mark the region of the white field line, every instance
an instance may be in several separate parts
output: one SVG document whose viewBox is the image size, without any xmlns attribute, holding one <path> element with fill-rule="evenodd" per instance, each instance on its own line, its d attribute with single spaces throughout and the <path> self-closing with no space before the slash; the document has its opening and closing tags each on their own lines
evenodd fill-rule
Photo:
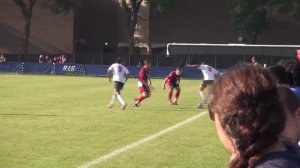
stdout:
<svg viewBox="0 0 300 168">
<path fill-rule="evenodd" d="M 77 168 L 88 168 L 96 165 L 102 162 L 119 154 L 126 152 L 131 149 L 136 147 L 151 140 L 156 138 L 173 130 L 184 125 L 193 121 L 200 117 L 205 115 L 207 112 L 207 111 L 199 114 L 188 119 L 178 123 L 166 129 L 160 131 L 156 133 L 146 137 L 138 141 L 123 147 L 115 150 L 110 153 L 99 157 L 94 160 L 87 162 Z"/>
</svg>

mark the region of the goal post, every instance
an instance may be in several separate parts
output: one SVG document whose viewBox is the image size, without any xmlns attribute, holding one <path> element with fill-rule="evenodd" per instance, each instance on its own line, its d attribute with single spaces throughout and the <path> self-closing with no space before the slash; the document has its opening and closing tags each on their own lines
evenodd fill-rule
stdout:
<svg viewBox="0 0 300 168">
<path fill-rule="evenodd" d="M 265 63 L 269 65 L 271 64 L 275 64 L 278 60 L 283 59 L 296 59 L 296 52 L 300 49 L 300 45 L 268 45 L 246 44 L 223 44 L 193 43 L 167 43 L 167 56 L 181 56 L 185 55 L 189 58 L 186 59 L 188 63 L 196 62 L 200 60 L 208 61 L 212 66 L 224 68 L 240 62 L 248 62 L 250 57 L 254 56 Z"/>
</svg>

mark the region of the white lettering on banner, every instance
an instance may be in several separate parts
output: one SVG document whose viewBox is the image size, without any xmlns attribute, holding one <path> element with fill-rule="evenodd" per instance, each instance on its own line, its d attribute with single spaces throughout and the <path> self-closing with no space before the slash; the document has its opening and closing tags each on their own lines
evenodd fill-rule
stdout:
<svg viewBox="0 0 300 168">
<path fill-rule="evenodd" d="M 74 72 L 76 67 L 76 66 L 65 65 L 63 68 L 63 71 Z"/>
</svg>

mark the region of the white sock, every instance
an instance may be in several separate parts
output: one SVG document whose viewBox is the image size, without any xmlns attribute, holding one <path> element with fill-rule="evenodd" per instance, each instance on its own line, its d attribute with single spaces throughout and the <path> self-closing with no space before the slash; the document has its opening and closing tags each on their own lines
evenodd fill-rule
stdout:
<svg viewBox="0 0 300 168">
<path fill-rule="evenodd" d="M 119 101 L 123 106 L 125 103 L 121 96 L 122 95 L 117 95 L 117 97 Z"/>
<path fill-rule="evenodd" d="M 113 95 L 111 100 L 109 104 L 112 104 L 113 105 L 115 101 L 116 97 L 116 95 Z"/>
<path fill-rule="evenodd" d="M 203 101 L 205 101 L 205 97 L 203 91 L 199 91 L 199 94 Z"/>
</svg>

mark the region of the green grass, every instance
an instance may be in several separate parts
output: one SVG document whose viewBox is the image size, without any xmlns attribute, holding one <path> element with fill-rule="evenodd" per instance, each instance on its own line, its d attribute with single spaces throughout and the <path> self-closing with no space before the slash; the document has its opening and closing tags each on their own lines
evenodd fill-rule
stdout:
<svg viewBox="0 0 300 168">
<path fill-rule="evenodd" d="M 196 109 L 195 106 L 199 99 L 197 89 L 199 84 L 199 80 L 187 80 L 183 79 L 181 84 L 182 92 L 178 106 L 169 106 L 166 98 L 167 91 L 160 90 L 163 80 L 159 79 L 152 79 L 155 88 L 150 98 L 145 100 L 140 108 L 128 107 L 124 112 L 117 105 L 112 109 L 107 109 L 106 106 L 110 100 L 113 88 L 106 78 L 65 76 L 14 75 L 6 75 L 0 74 L 0 168 L 31 168 L 76 167 L 109 153 L 114 150 L 135 142 L 146 137 L 205 111 Z M 192 122 L 126 152 L 109 159 L 94 167 L 123 167 L 127 168 L 138 167 L 215 167 L 225 167 L 229 156 L 218 140 L 213 122 L 208 119 L 208 114 Z M 129 79 L 122 93 L 125 100 L 130 104 L 139 93 L 136 84 L 137 79 Z"/>
</svg>

